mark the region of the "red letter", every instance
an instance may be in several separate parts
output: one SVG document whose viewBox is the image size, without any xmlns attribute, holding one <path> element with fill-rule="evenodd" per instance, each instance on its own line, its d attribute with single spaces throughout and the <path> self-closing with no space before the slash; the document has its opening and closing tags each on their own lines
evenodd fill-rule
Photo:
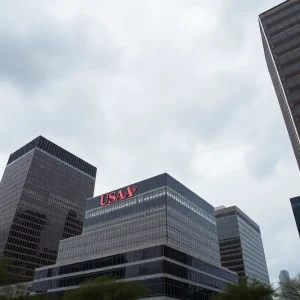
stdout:
<svg viewBox="0 0 300 300">
<path fill-rule="evenodd" d="M 105 199 L 104 198 L 105 195 L 101 195 L 100 198 L 100 205 L 102 206 L 106 206 L 108 203 L 108 199 L 107 195 L 108 195 L 107 193 Z"/>
<path fill-rule="evenodd" d="M 126 191 L 125 198 L 129 198 L 133 196 L 133 194 L 131 188 L 132 187 L 127 187 Z"/>
<path fill-rule="evenodd" d="M 116 194 L 117 193 L 113 192 L 109 194 L 108 199 L 109 197 L 108 204 L 112 204 L 116 201 L 117 197 L 116 199 Z"/>
<path fill-rule="evenodd" d="M 122 200 L 124 200 L 124 196 L 122 190 L 119 190 L 118 194 L 117 195 L 117 200 L 116 198 L 117 201 Z"/>
<path fill-rule="evenodd" d="M 133 197 L 133 196 L 135 193 L 137 189 L 137 186 L 133 186 L 131 187 L 127 187 L 126 191 L 125 198 L 128 198 Z"/>
</svg>

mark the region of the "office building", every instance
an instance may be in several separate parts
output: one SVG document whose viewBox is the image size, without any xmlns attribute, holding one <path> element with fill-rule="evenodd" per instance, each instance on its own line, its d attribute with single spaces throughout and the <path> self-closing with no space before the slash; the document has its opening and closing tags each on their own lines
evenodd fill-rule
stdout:
<svg viewBox="0 0 300 300">
<path fill-rule="evenodd" d="M 300 237 L 300 196 L 292 198 L 290 200 L 294 216 L 295 220 L 299 235 Z"/>
<path fill-rule="evenodd" d="M 299 137 L 300 133 L 300 47 L 300 1 L 296 0 L 289 0 L 263 13 L 259 17 L 259 23 L 266 60 L 268 68 L 285 122 L 289 135 L 299 168 L 300 168 L 300 141 Z"/>
<path fill-rule="evenodd" d="M 223 206 L 215 211 L 220 249 L 221 261 L 222 266 L 227 268 L 237 273 L 240 279 L 247 277 L 249 280 L 256 279 L 269 284 L 269 277 L 262 240 L 259 226 L 237 207 L 233 206 L 227 208 Z"/>
<path fill-rule="evenodd" d="M 161 299 L 206 299 L 224 289 L 228 282 L 237 282 L 237 274 L 221 266 L 214 209 L 212 206 L 166 173 L 113 191 L 87 200 L 83 235 L 61 241 L 56 265 L 36 269 L 32 290 L 33 294 L 43 292 L 54 293 L 61 293 L 65 290 L 75 288 L 85 280 L 109 274 L 114 276 L 118 279 L 137 281 L 149 287 L 152 293 L 151 297 L 163 297 Z"/>
<path fill-rule="evenodd" d="M 280 271 L 279 278 L 279 282 L 282 294 L 283 299 L 289 299 L 288 294 L 289 294 L 288 290 L 285 286 L 284 284 L 288 282 L 289 280 L 290 282 L 290 279 L 289 272 L 285 270 L 281 270 L 283 271 Z"/>
<path fill-rule="evenodd" d="M 54 264 L 56 260 L 58 248 L 60 240 L 77 235 L 82 234 L 86 198 L 93 197 L 96 173 L 96 168 L 41 136 L 40 136 L 10 155 L 0 185 L 0 255 L 12 257 L 13 261 L 9 268 L 9 272 L 17 274 L 25 280 L 30 281 L 33 277 L 35 268 L 43 266 Z"/>
</svg>

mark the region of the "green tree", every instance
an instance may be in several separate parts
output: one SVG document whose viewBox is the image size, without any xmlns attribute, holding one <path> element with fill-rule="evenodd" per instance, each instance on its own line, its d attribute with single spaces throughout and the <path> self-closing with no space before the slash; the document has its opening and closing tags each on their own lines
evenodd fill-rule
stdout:
<svg viewBox="0 0 300 300">
<path fill-rule="evenodd" d="M 1 257 L 0 260 L 0 286 L 6 285 L 13 284 L 21 280 L 17 277 L 19 276 L 14 276 L 8 272 L 8 265 L 10 265 L 13 261 L 11 258 L 7 257 Z"/>
<path fill-rule="evenodd" d="M 8 274 L 7 270 L 7 266 L 10 262 L 10 259 L 6 258 L 0 258 L 0 286 L 7 284 L 9 275 Z"/>
<path fill-rule="evenodd" d="M 120 281 L 116 281 L 115 279 L 107 277 L 101 277 L 88 281 L 84 283 L 78 288 L 66 292 L 62 300 L 87 300 L 91 299 L 96 300 L 136 300 L 141 297 L 149 295 L 150 291 L 145 287 L 139 284 L 134 282 Z"/>
<path fill-rule="evenodd" d="M 4 300 L 13 298 L 17 289 L 20 293 L 20 291 L 24 291 L 26 290 L 26 286 L 24 283 L 24 278 L 21 277 L 16 274 L 11 274 L 8 269 L 9 265 L 13 264 L 13 259 L 8 257 L 1 257 L 0 260 L 0 300 Z M 23 298 L 28 296 L 23 295 L 22 296 L 14 298 L 14 299 L 18 299 L 22 300 Z"/>
<path fill-rule="evenodd" d="M 249 283 L 246 279 L 241 281 L 237 284 L 228 284 L 226 290 L 222 292 L 215 296 L 211 297 L 211 300 L 269 300 L 273 298 L 271 297 L 276 295 L 275 290 L 269 285 L 263 283 L 259 281 L 255 280 Z"/>
<path fill-rule="evenodd" d="M 298 275 L 291 279 L 283 283 L 281 282 L 279 282 L 280 286 L 279 297 L 279 299 L 290 300 L 300 300 L 300 272 Z"/>
<path fill-rule="evenodd" d="M 43 295 L 36 295 L 32 296 L 26 295 L 17 296 L 17 297 L 5 295 L 6 296 L 0 296 L 0 300 L 55 300 L 59 299 L 45 294 Z"/>
</svg>

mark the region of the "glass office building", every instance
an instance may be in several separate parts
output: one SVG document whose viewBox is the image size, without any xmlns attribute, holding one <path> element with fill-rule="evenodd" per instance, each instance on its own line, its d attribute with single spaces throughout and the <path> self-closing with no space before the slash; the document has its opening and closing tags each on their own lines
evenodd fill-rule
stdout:
<svg viewBox="0 0 300 300">
<path fill-rule="evenodd" d="M 300 47 L 300 1 L 296 0 L 289 0 L 263 13 L 259 17 L 259 22 L 262 39 L 267 65 L 282 112 L 289 135 L 299 168 L 300 168 L 300 141 L 299 137 L 300 133 Z"/>
<path fill-rule="evenodd" d="M 61 241 L 56 265 L 36 269 L 33 286 L 33 293 L 43 292 L 58 293 L 71 289 L 88 279 L 110 274 L 121 280 L 134 280 L 146 285 L 151 289 L 153 299 L 205 299 L 225 288 L 227 282 L 237 282 L 237 275 L 221 266 L 218 243 L 216 221 L 214 217 L 214 208 L 201 198 L 167 174 L 162 174 L 157 176 L 91 199 L 87 199 L 83 235 Z"/>
<path fill-rule="evenodd" d="M 262 240 L 259 226 L 237 207 L 233 206 L 227 208 L 223 206 L 223 207 L 215 209 L 215 215 L 217 222 L 217 226 L 220 249 L 221 260 L 222 266 L 227 268 L 237 273 L 240 278 L 248 277 L 250 280 L 254 278 L 266 283 L 269 284 L 269 277 Z"/>
<path fill-rule="evenodd" d="M 58 248 L 60 240 L 66 238 L 81 234 L 83 225 L 86 197 L 93 197 L 96 172 L 96 168 L 41 136 L 35 139 L 10 155 L 9 159 L 0 184 L 0 255 L 12 257 L 13 261 L 9 268 L 10 273 L 15 273 L 27 280 L 31 280 L 37 267 L 54 264 L 56 261 Z"/>
<path fill-rule="evenodd" d="M 287 299 L 288 300 L 290 295 L 289 294 L 289 289 L 284 285 L 290 281 L 290 277 L 289 272 L 285 270 L 281 270 L 279 276 L 279 283 L 283 299 Z"/>
<path fill-rule="evenodd" d="M 290 200 L 294 216 L 295 220 L 299 235 L 300 237 L 300 196 L 292 198 Z"/>
</svg>

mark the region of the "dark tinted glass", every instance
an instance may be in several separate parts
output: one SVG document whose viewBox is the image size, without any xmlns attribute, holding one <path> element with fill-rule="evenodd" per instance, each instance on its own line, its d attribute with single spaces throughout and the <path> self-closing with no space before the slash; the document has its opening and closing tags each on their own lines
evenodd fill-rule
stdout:
<svg viewBox="0 0 300 300">
<path fill-rule="evenodd" d="M 82 234 L 85 200 L 93 195 L 95 180 L 91 177 L 36 148 L 30 152 L 16 160 L 6 167 L 0 186 L 0 204 L 3 209 L 0 213 L 1 220 L 0 239 L 0 252 L 13 258 L 13 262 L 9 269 L 12 273 L 17 273 L 28 280 L 33 278 L 34 270 L 39 267 L 55 263 L 60 240 L 77 235 Z"/>
</svg>

